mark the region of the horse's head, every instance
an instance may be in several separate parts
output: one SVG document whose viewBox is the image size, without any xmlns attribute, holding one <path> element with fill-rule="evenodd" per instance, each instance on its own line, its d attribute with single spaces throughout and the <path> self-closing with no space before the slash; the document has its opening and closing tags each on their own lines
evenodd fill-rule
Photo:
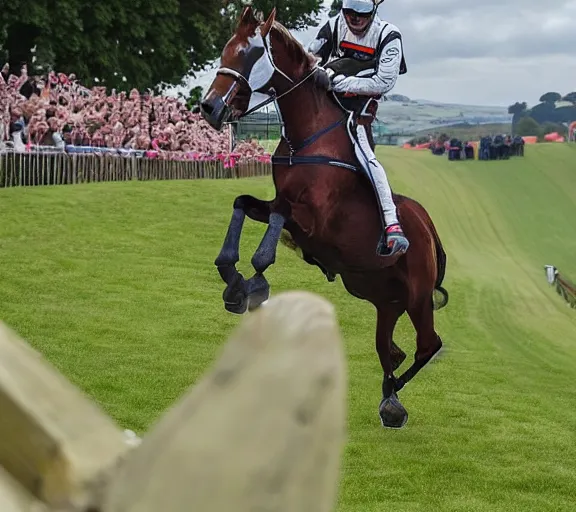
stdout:
<svg viewBox="0 0 576 512">
<path fill-rule="evenodd" d="M 299 43 L 280 25 L 275 23 L 275 8 L 266 21 L 257 20 L 250 6 L 246 6 L 241 16 L 235 32 L 222 50 L 220 67 L 215 78 L 200 105 L 202 116 L 215 130 L 220 130 L 225 122 L 232 118 L 237 118 L 248 110 L 251 95 L 255 92 L 262 92 L 270 95 L 272 86 L 276 86 L 274 78 L 276 74 L 288 87 L 297 86 L 302 74 L 309 70 L 315 63 L 315 59 L 303 49 Z M 275 27 L 276 35 L 274 57 L 272 57 L 271 33 Z M 282 49 L 292 49 L 290 54 Z"/>
</svg>

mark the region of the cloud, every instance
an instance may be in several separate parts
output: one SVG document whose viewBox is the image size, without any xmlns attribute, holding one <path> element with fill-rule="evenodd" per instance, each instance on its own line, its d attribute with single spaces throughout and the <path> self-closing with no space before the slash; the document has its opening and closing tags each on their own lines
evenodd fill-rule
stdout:
<svg viewBox="0 0 576 512">
<path fill-rule="evenodd" d="M 552 90 L 565 94 L 576 89 L 576 0 L 552 0 L 545 2 L 538 0 L 485 0 L 475 3 L 458 0 L 388 0 L 378 9 L 382 18 L 398 26 L 403 35 L 408 68 L 408 73 L 399 79 L 395 92 L 418 98 L 479 104 L 507 105 L 517 100 L 535 104 L 543 93 Z"/>
<path fill-rule="evenodd" d="M 484 0 L 477 2 L 462 0 L 386 0 L 379 10 L 380 16 L 398 27 L 402 33 L 409 73 L 400 77 L 393 92 L 414 98 L 465 104 L 507 106 L 517 101 L 524 101 L 533 106 L 544 92 L 555 91 L 564 94 L 576 90 L 576 0 Z M 306 46 L 325 22 L 332 0 L 325 0 L 319 27 L 294 32 L 295 36 Z M 193 85 L 209 86 L 215 75 L 215 69 L 188 82 L 184 87 L 173 89 L 187 93 Z"/>
</svg>

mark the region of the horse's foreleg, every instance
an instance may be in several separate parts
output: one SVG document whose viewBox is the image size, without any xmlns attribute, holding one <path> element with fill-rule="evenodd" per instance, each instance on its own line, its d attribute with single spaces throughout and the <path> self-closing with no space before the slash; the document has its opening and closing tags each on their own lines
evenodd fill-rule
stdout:
<svg viewBox="0 0 576 512">
<path fill-rule="evenodd" d="M 285 217 L 279 213 L 273 212 L 269 214 L 268 227 L 262 240 L 251 260 L 252 265 L 256 271 L 255 275 L 246 282 L 246 288 L 248 296 L 248 308 L 252 310 L 258 307 L 269 298 L 270 291 L 270 287 L 266 279 L 263 275 L 267 268 L 275 262 L 277 248 L 284 225 L 286 221 Z"/>
<path fill-rule="evenodd" d="M 393 352 L 393 345 L 392 337 L 395 326 L 399 318 L 404 313 L 404 307 L 397 303 L 393 303 L 380 306 L 377 309 L 377 323 L 376 346 L 381 365 L 383 369 L 384 375 L 382 386 L 382 399 L 379 408 L 379 414 L 383 426 L 391 428 L 401 428 L 406 422 L 409 415 L 398 399 L 395 388 L 396 380 L 393 373 L 396 361 Z"/>
<path fill-rule="evenodd" d="M 269 202 L 259 200 L 251 196 L 244 195 L 235 198 L 232 216 L 224 242 L 215 264 L 222 279 L 227 285 L 223 295 L 226 309 L 232 313 L 243 314 L 248 306 L 248 296 L 247 283 L 241 273 L 237 270 L 235 265 L 239 260 L 239 246 L 243 225 L 246 215 L 255 220 L 266 223 L 270 214 L 270 207 Z"/>
</svg>

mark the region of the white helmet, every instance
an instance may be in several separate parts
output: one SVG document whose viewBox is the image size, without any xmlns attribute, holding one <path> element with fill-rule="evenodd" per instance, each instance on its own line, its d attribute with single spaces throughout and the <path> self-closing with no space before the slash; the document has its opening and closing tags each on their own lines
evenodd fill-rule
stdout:
<svg viewBox="0 0 576 512">
<path fill-rule="evenodd" d="M 374 0 L 343 0 L 342 8 L 343 10 L 348 9 L 354 11 L 358 13 L 367 14 L 371 13 L 375 10 L 376 6 Z"/>
<path fill-rule="evenodd" d="M 373 0 L 343 0 L 342 10 L 346 23 L 351 31 L 358 36 L 360 36 L 366 32 L 370 26 L 376 14 L 377 7 L 381 2 Z"/>
</svg>

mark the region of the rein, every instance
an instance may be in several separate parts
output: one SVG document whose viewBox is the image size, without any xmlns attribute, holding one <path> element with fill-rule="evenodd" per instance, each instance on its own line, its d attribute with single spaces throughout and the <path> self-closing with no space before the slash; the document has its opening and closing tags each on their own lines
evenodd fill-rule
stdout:
<svg viewBox="0 0 576 512">
<path fill-rule="evenodd" d="M 285 92 L 277 95 L 275 90 L 271 88 L 273 92 L 268 98 L 237 117 L 239 119 L 248 115 L 262 107 L 277 100 L 289 94 L 299 87 L 320 68 L 316 65 L 311 71 L 311 72 Z M 216 74 L 230 75 L 243 82 L 249 88 L 251 92 L 259 92 L 257 91 L 253 91 L 246 78 L 237 71 L 226 67 L 220 67 Z M 294 81 L 288 77 L 280 70 L 274 66 L 281 74 L 291 82 L 294 83 Z M 233 90 L 232 87 L 225 96 L 224 101 L 227 99 Z"/>
</svg>

